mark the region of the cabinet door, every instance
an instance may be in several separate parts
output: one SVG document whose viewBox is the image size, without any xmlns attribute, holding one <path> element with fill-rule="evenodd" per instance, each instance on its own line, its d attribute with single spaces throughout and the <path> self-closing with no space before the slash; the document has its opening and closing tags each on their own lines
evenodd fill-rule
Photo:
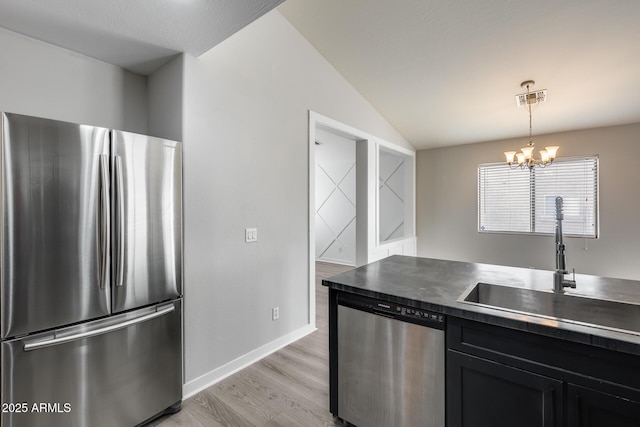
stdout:
<svg viewBox="0 0 640 427">
<path fill-rule="evenodd" d="M 449 427 L 549 427 L 562 425 L 562 385 L 561 381 L 491 361 L 449 350 L 447 354 L 447 418 Z"/>
<path fill-rule="evenodd" d="M 625 396 L 625 389 L 620 388 L 620 393 L 611 394 L 579 386 L 572 384 L 568 384 L 568 427 L 635 427 L 640 426 L 640 402 Z"/>
</svg>

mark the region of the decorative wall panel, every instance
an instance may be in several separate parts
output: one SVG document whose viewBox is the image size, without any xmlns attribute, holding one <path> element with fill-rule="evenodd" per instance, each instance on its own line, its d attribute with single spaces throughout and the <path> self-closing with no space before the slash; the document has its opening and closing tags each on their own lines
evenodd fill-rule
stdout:
<svg viewBox="0 0 640 427">
<path fill-rule="evenodd" d="M 405 221 L 405 156 L 382 150 L 379 151 L 379 239 L 380 243 L 404 237 L 405 233 L 404 227 Z"/>
<path fill-rule="evenodd" d="M 315 199 L 316 259 L 331 262 L 355 265 L 356 233 L 355 223 L 356 215 L 355 203 L 356 199 L 356 185 L 355 142 L 343 137 L 322 130 L 316 129 L 316 138 L 320 144 L 316 146 Z"/>
</svg>

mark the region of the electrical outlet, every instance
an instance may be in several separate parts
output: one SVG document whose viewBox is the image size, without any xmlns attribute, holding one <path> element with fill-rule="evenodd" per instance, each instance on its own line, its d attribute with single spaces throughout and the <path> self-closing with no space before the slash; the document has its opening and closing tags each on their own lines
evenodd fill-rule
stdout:
<svg viewBox="0 0 640 427">
<path fill-rule="evenodd" d="M 256 242 L 258 241 L 257 228 L 246 228 L 245 231 L 245 242 L 248 243 L 252 242 Z"/>
<path fill-rule="evenodd" d="M 272 320 L 274 321 L 278 319 L 279 319 L 279 307 L 273 307 L 272 310 Z"/>
</svg>

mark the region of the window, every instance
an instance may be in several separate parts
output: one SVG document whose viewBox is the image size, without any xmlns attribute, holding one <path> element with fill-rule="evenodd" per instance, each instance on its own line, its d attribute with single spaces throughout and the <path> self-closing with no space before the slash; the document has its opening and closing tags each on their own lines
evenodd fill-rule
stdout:
<svg viewBox="0 0 640 427">
<path fill-rule="evenodd" d="M 563 231 L 565 235 L 596 238 L 598 234 L 598 157 L 556 159 L 553 164 L 543 168 L 535 168 L 531 170 L 511 169 L 507 164 L 486 164 L 478 166 L 478 227 L 480 232 L 504 232 L 546 234 L 553 234 L 555 230 L 555 197 L 563 197 L 564 207 Z"/>
</svg>

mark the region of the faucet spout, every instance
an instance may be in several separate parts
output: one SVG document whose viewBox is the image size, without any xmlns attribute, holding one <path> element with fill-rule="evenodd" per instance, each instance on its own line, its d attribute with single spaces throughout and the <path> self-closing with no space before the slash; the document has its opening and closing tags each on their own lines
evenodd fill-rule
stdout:
<svg viewBox="0 0 640 427">
<path fill-rule="evenodd" d="M 566 279 L 565 276 L 568 272 L 566 268 L 566 261 L 565 246 L 563 241 L 562 222 L 564 218 L 563 209 L 563 197 L 556 197 L 555 201 L 556 207 L 555 248 L 556 246 L 556 266 L 554 274 L 554 280 L 553 291 L 559 293 L 564 293 L 564 287 L 576 288 L 575 275 L 575 269 L 573 273 L 573 279 Z"/>
</svg>

